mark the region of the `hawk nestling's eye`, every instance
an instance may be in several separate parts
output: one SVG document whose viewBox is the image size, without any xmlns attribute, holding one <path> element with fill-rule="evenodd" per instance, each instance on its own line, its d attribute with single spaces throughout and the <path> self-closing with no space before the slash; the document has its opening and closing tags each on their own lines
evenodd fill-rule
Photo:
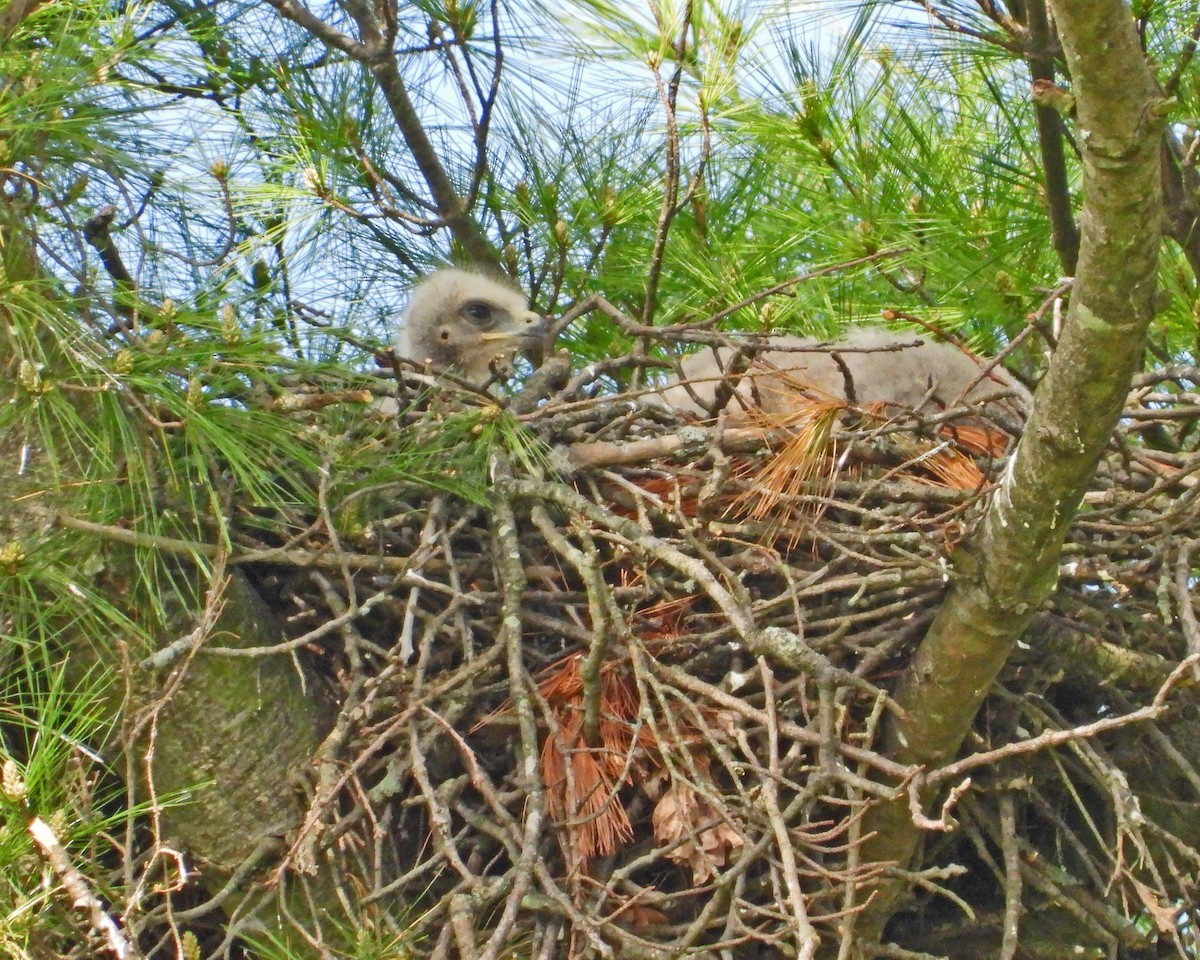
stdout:
<svg viewBox="0 0 1200 960">
<path fill-rule="evenodd" d="M 461 312 L 473 324 L 482 329 L 486 329 L 494 325 L 496 321 L 493 306 L 484 300 L 471 300 L 463 306 Z"/>
</svg>

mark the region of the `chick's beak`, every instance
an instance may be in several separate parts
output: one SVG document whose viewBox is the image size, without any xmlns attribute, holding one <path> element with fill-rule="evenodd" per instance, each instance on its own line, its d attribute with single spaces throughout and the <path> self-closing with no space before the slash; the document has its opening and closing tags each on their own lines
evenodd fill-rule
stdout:
<svg viewBox="0 0 1200 960">
<path fill-rule="evenodd" d="M 550 327 L 548 320 L 539 314 L 531 311 L 525 315 L 526 327 L 519 335 L 523 345 L 527 347 L 533 347 L 541 345 L 549 333 Z"/>
<path fill-rule="evenodd" d="M 549 325 L 546 319 L 540 315 L 531 311 L 524 314 L 517 318 L 518 326 L 513 329 L 487 332 L 480 335 L 480 340 L 495 342 L 513 342 L 520 348 L 527 349 L 540 346 L 545 338 L 549 330 Z"/>
</svg>

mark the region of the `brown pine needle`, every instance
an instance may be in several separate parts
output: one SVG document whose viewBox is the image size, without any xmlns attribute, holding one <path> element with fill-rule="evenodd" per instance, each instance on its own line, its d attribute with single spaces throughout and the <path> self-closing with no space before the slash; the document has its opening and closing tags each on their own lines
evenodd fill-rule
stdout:
<svg viewBox="0 0 1200 960">
<path fill-rule="evenodd" d="M 986 485 L 987 479 L 971 458 L 956 450 L 944 449 L 921 461 L 920 466 L 937 481 L 937 485 L 963 490 L 977 490 Z"/>
<path fill-rule="evenodd" d="M 1006 433 L 994 426 L 978 423 L 958 423 L 942 425 L 937 432 L 942 436 L 955 440 L 960 447 L 968 453 L 976 456 L 997 457 L 1003 456 L 1007 449 L 1010 439 Z"/>
<path fill-rule="evenodd" d="M 771 415 L 759 412 L 755 416 L 756 424 L 787 436 L 774 455 L 742 474 L 748 481 L 747 488 L 732 501 L 727 513 L 770 523 L 769 539 L 773 539 L 790 518 L 792 504 L 815 485 L 820 493 L 831 487 L 836 479 L 837 450 L 833 435 L 833 428 L 845 404 L 832 401 L 812 401 L 797 392 L 797 407 L 787 415 Z"/>
</svg>

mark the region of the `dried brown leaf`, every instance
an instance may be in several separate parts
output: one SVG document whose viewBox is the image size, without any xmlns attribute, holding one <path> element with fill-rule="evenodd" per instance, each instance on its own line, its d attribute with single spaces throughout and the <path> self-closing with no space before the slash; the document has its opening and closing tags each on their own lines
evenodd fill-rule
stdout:
<svg viewBox="0 0 1200 960">
<path fill-rule="evenodd" d="M 1176 929 L 1179 908 L 1169 904 L 1164 906 L 1161 897 L 1154 889 L 1134 878 L 1132 882 L 1145 910 L 1155 922 L 1159 933 L 1169 937 Z"/>
<path fill-rule="evenodd" d="M 662 846 L 671 848 L 666 853 L 667 858 L 691 868 L 693 881 L 697 885 L 704 883 L 715 874 L 717 869 L 727 864 L 732 853 L 743 845 L 744 841 L 739 832 L 725 820 L 688 784 L 676 781 L 666 790 L 653 811 L 652 818 L 655 839 Z"/>
</svg>

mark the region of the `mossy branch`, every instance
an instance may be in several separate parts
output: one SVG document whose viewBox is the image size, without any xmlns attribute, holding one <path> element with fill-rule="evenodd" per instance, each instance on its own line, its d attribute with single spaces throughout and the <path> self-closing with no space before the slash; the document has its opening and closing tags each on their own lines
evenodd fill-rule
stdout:
<svg viewBox="0 0 1200 960">
<path fill-rule="evenodd" d="M 1036 396 L 1033 416 L 977 534 L 955 553 L 953 586 L 909 668 L 896 697 L 906 714 L 889 727 L 889 756 L 903 763 L 933 767 L 952 761 L 989 687 L 1029 623 L 1056 585 L 1062 542 L 1121 411 L 1152 318 L 1162 214 L 1158 153 L 1161 131 L 1154 80 L 1142 54 L 1130 10 L 1119 0 L 1058 0 L 1052 4 L 1074 85 L 1085 168 L 1080 258 L 1065 329 L 1054 360 Z M 921 835 L 904 803 L 895 802 L 878 806 L 868 818 L 864 859 L 908 865 Z M 903 887 L 886 887 L 858 920 L 857 931 L 864 940 L 878 940 Z"/>
</svg>

